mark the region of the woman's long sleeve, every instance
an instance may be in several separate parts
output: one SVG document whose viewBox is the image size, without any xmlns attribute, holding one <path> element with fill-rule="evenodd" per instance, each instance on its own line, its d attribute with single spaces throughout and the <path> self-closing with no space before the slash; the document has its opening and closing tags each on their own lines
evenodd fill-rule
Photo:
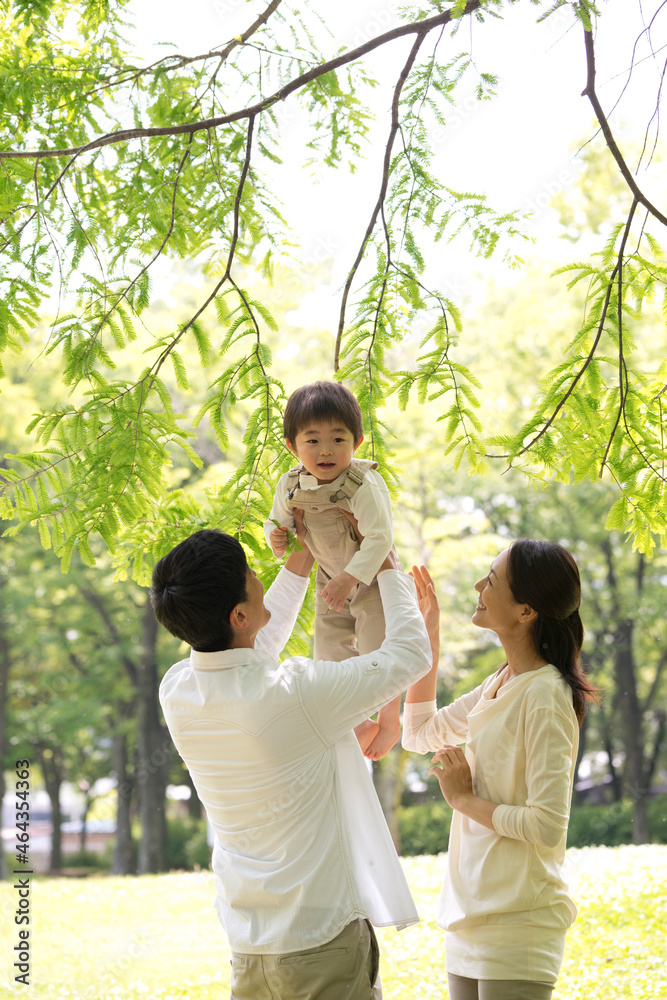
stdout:
<svg viewBox="0 0 667 1000">
<path fill-rule="evenodd" d="M 481 697 L 482 685 L 475 689 L 447 706 L 438 710 L 435 701 L 412 703 L 406 703 L 404 707 L 402 746 L 406 749 L 423 754 L 436 751 L 446 744 L 457 745 L 466 742 L 468 731 L 467 716 Z"/>
<path fill-rule="evenodd" d="M 578 741 L 578 729 L 573 714 L 567 716 L 554 709 L 541 708 L 534 711 L 527 717 L 525 729 L 526 783 L 526 805 L 499 804 L 493 814 L 493 826 L 503 836 L 532 843 L 548 849 L 556 848 L 564 838 L 567 829 Z"/>
</svg>

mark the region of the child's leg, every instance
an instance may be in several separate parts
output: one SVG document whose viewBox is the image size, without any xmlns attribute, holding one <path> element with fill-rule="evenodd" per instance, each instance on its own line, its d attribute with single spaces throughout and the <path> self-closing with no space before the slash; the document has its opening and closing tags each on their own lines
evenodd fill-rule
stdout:
<svg viewBox="0 0 667 1000">
<path fill-rule="evenodd" d="M 398 741 L 400 737 L 400 718 L 401 696 L 399 695 L 381 709 L 378 714 L 378 720 L 379 730 L 378 734 L 368 749 L 367 755 L 370 759 L 377 760 L 385 756 Z"/>
<path fill-rule="evenodd" d="M 347 604 L 341 612 L 330 610 L 319 594 L 322 585 L 318 576 L 316 584 L 317 592 L 315 607 L 314 638 L 314 659 L 319 660 L 325 660 L 337 662 L 358 655 L 355 637 L 355 620 L 351 615 Z"/>
<path fill-rule="evenodd" d="M 369 718 L 364 721 L 353 729 L 363 755 L 369 757 L 369 749 L 376 739 L 380 730 L 379 722 Z"/>
</svg>

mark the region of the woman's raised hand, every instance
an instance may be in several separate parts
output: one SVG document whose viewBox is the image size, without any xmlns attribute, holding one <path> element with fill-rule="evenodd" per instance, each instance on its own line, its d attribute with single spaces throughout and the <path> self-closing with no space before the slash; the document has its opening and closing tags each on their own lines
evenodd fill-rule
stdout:
<svg viewBox="0 0 667 1000">
<path fill-rule="evenodd" d="M 437 635 L 439 631 L 440 611 L 437 597 L 432 579 L 426 567 L 422 566 L 413 566 L 410 574 L 414 579 L 418 597 L 419 605 L 427 631 L 429 635 Z"/>
</svg>

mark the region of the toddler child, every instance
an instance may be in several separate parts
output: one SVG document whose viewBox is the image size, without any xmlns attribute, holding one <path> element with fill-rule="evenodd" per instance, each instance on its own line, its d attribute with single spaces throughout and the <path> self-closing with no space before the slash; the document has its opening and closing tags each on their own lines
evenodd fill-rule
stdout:
<svg viewBox="0 0 667 1000">
<path fill-rule="evenodd" d="M 393 545 L 392 514 L 388 490 L 375 462 L 352 458 L 363 439 L 362 415 L 357 399 L 340 383 L 319 381 L 296 390 L 287 401 L 283 424 L 286 444 L 301 463 L 279 479 L 271 514 L 264 526 L 266 539 L 276 557 L 283 557 L 288 547 L 287 529 L 294 529 L 293 509 L 302 509 L 306 533 L 306 543 L 317 561 L 314 658 L 338 661 L 379 648 L 385 636 L 385 623 L 376 572 Z M 372 760 L 382 758 L 396 742 L 400 734 L 400 696 L 379 710 L 377 723 L 369 719 L 354 730 L 363 753 Z M 357 520 L 361 543 L 343 510 L 351 512 Z"/>
</svg>

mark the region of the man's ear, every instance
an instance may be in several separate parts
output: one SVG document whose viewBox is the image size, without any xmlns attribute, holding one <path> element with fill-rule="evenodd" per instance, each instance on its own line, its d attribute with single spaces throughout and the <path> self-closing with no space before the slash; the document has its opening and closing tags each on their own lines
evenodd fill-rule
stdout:
<svg viewBox="0 0 667 1000">
<path fill-rule="evenodd" d="M 242 631 L 249 627 L 249 620 L 245 608 L 245 603 L 243 602 L 236 605 L 231 611 L 229 620 L 233 628 L 238 631 Z"/>
<path fill-rule="evenodd" d="M 354 451 L 356 451 L 362 443 L 364 439 L 364 435 L 362 434 L 358 441 L 356 443 L 354 447 Z"/>
<path fill-rule="evenodd" d="M 287 447 L 295 456 L 295 457 L 299 457 L 298 456 L 293 445 L 289 440 L 290 439 L 285 438 L 285 443 Z"/>
</svg>

